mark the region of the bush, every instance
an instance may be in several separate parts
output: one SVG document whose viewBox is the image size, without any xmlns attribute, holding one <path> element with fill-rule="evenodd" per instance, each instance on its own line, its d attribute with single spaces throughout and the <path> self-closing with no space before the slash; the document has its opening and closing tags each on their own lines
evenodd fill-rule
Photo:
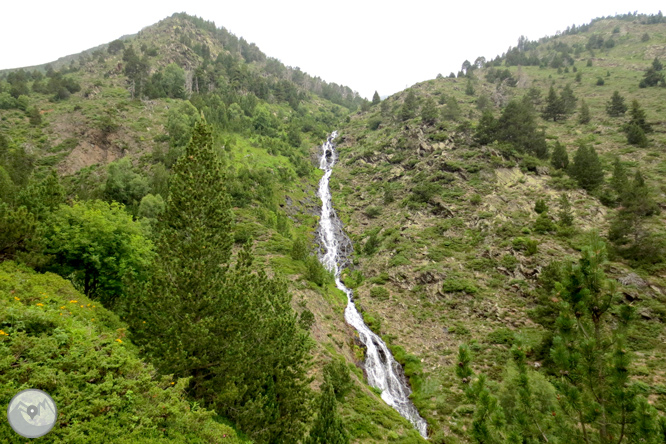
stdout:
<svg viewBox="0 0 666 444">
<path fill-rule="evenodd" d="M 326 280 L 327 275 L 327 271 L 323 266 L 318 259 L 316 255 L 308 257 L 306 261 L 306 271 L 305 278 L 319 286 L 323 286 Z"/>
<path fill-rule="evenodd" d="M 375 218 L 381 214 L 381 210 L 379 207 L 373 206 L 369 206 L 365 209 L 364 213 L 367 217 L 371 218 Z"/>
<path fill-rule="evenodd" d="M 538 214 L 548 211 L 548 207 L 544 199 L 538 199 L 535 204 L 534 211 Z"/>
<path fill-rule="evenodd" d="M 308 255 L 308 247 L 306 242 L 304 238 L 299 236 L 294 240 L 290 254 L 293 260 L 305 260 Z"/>
<path fill-rule="evenodd" d="M 442 286 L 442 292 L 462 292 L 470 294 L 474 294 L 478 292 L 478 290 L 470 280 L 464 278 L 458 277 L 451 277 L 444 280 Z"/>
<path fill-rule="evenodd" d="M 508 270 L 513 272 L 519 263 L 518 259 L 513 255 L 511 254 L 506 254 L 500 259 L 500 264 Z"/>
<path fill-rule="evenodd" d="M 370 290 L 370 295 L 371 297 L 376 298 L 380 300 L 386 300 L 389 298 L 389 294 L 388 290 L 384 287 L 380 286 L 375 286 L 377 287 L 372 287 Z"/>
<path fill-rule="evenodd" d="M 515 336 L 514 332 L 506 328 L 499 328 L 488 334 L 487 339 L 489 343 L 494 344 L 512 346 L 515 341 Z"/>
<path fill-rule="evenodd" d="M 53 274 L 39 274 L 10 262 L 0 263 L 0 322 L 4 335 L 0 336 L 0 362 L 7 363 L 0 372 L 0 401 L 5 406 L 21 388 L 30 387 L 48 391 L 60 409 L 58 423 L 45 438 L 54 442 L 111 442 L 120 444 L 141 443 L 240 443 L 231 426 L 221 424 L 214 419 L 214 412 L 198 407 L 194 408 L 185 400 L 189 379 L 173 379 L 169 376 L 159 376 L 152 366 L 141 360 L 137 349 L 127 337 L 127 326 L 113 313 L 77 292 L 69 282 Z M 22 442 L 10 428 L 7 420 L 0 423 L 0 442 Z"/>
<path fill-rule="evenodd" d="M 539 216 L 535 222 L 534 227 L 534 231 L 542 234 L 554 231 L 556 230 L 556 226 L 550 217 L 547 212 L 542 212 Z"/>
<path fill-rule="evenodd" d="M 308 331 L 310 330 L 315 321 L 315 319 L 314 315 L 310 310 L 306 308 L 301 313 L 299 319 L 299 325 L 303 330 Z"/>
</svg>

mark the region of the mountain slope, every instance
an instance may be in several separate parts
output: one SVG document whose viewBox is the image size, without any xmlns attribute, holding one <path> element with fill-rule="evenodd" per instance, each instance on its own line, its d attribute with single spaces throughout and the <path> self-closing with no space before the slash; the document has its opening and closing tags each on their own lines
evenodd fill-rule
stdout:
<svg viewBox="0 0 666 444">
<path fill-rule="evenodd" d="M 189 140 L 192 125 L 202 115 L 212 127 L 216 153 L 221 157 L 234 210 L 234 249 L 253 237 L 256 262 L 288 277 L 294 310 L 301 314 L 302 324 L 315 341 L 312 387 L 317 390 L 323 379 L 322 368 L 326 363 L 342 361 L 353 385 L 337 404 L 346 427 L 354 442 L 423 442 L 418 433 L 363 382 L 362 351 L 354 342 L 354 335 L 342 316 L 346 300 L 315 261 L 313 240 L 318 204 L 315 193 L 319 173 L 310 159 L 316 146 L 361 100 L 349 88 L 327 83 L 266 57 L 254 46 L 198 18 L 177 14 L 136 34 L 69 58 L 70 64 L 55 63 L 31 72 L 13 70 L 0 81 L 0 186 L 5 212 L 0 223 L 20 240 L 10 237 L 7 251 L 2 246 L 1 257 L 19 259 L 40 270 L 66 269 L 42 254 L 44 246 L 33 230 L 48 227 L 59 204 L 100 199 L 125 205 L 119 212 L 130 214 L 146 228 L 146 237 L 156 237 L 159 217 L 168 198 L 171 169 Z M 75 269 L 73 274 L 64 274 L 84 291 L 83 274 Z M 65 189 L 61 195 L 56 180 L 48 174 L 55 168 Z M 295 256 L 291 251 L 299 241 L 306 254 Z M 55 192 L 45 209 L 42 199 L 51 191 Z M 18 230 L 17 219 L 26 223 L 27 234 Z M 28 214 L 22 213 L 21 207 L 29 208 Z M 39 241 L 31 245 L 29 237 Z"/>
<path fill-rule="evenodd" d="M 149 443 L 192 442 L 243 442 L 232 428 L 216 421 L 212 412 L 198 408 L 184 399 L 187 381 L 158 376 L 152 367 L 141 360 L 138 351 L 126 337 L 127 327 L 115 315 L 76 291 L 70 283 L 53 274 L 41 275 L 11 262 L 3 262 L 0 266 L 0 322 L 2 329 L 0 336 L 0 374 L 2 403 L 6 405 L 17 392 L 27 387 L 39 387 L 49 393 L 57 404 L 59 420 L 47 437 L 53 442 L 142 442 Z M 25 442 L 10 429 L 8 422 L 3 420 L 0 431 L 3 442 Z"/>
<path fill-rule="evenodd" d="M 592 25 L 569 34 L 521 43 L 503 56 L 452 77 L 425 81 L 384 100 L 368 112 L 353 115 L 349 124 L 341 127 L 339 143 L 340 162 L 331 182 L 333 199 L 356 247 L 355 271 L 348 274 L 348 281 L 356 286 L 357 302 L 383 336 L 413 355 L 420 364 L 411 379 L 416 389 L 415 402 L 433 429 L 434 442 L 450 442 L 452 435 L 467 440 L 471 410 L 455 373 L 458 345 L 470 343 L 476 370 L 502 382 L 511 344 L 521 343 L 528 348 L 528 362 L 539 365 L 549 357 L 548 329 L 543 326 L 544 301 L 553 298 L 548 283 L 551 261 L 576 261 L 592 229 L 606 236 L 623 206 L 616 205 L 611 183 L 614 158 L 618 155 L 630 178 L 640 169 L 655 204 L 666 209 L 666 186 L 663 180 L 666 121 L 663 106 L 666 88 L 638 86 L 655 58 L 665 58 L 666 28 L 664 23 L 647 24 L 644 15 L 595 20 Z M 623 301 L 636 309 L 638 322 L 629 339 L 636 358 L 632 366 L 635 379 L 642 382 L 651 402 L 663 412 L 664 315 L 666 307 L 666 272 L 662 250 L 665 221 L 664 212 L 641 219 L 643 229 L 653 234 L 654 255 L 643 260 L 621 257 L 619 246 L 605 272 L 617 280 Z M 478 142 L 483 109 L 499 120 L 513 98 L 519 104 L 525 95 L 538 129 L 544 129 L 546 144 L 552 154 L 556 141 L 565 146 L 571 163 L 578 145 L 594 146 L 606 175 L 605 183 L 588 193 L 573 178 L 552 166 L 548 155 L 540 159 L 508 141 Z M 628 104 L 637 99 L 653 129 L 646 148 L 629 144 L 622 126 L 630 116 L 609 117 L 605 106 L 617 89 Z M 551 85 L 558 97 L 568 84 L 578 100 L 573 114 L 555 121 L 542 118 Z M 557 227 L 561 195 L 567 194 L 574 216 L 573 228 Z M 542 198 L 550 209 L 546 216 L 554 225 L 542 232 L 534 204 Z M 589 105 L 590 123 L 580 123 L 581 100 Z"/>
</svg>

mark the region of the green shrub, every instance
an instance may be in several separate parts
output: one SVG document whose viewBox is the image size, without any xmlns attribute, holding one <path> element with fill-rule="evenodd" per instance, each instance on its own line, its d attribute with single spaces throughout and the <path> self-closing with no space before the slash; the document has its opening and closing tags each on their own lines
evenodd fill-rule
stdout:
<svg viewBox="0 0 666 444">
<path fill-rule="evenodd" d="M 487 337 L 487 341 L 492 344 L 505 345 L 510 346 L 514 344 L 515 338 L 514 332 L 506 328 L 499 328 L 489 333 Z"/>
<path fill-rule="evenodd" d="M 538 214 L 548 211 L 548 207 L 544 199 L 538 199 L 535 204 L 534 211 Z"/>
<path fill-rule="evenodd" d="M 380 286 L 375 286 L 377 287 L 372 287 L 370 290 L 370 295 L 371 297 L 376 298 L 380 300 L 386 300 L 389 298 L 389 294 L 388 290 L 384 287 Z"/>
<path fill-rule="evenodd" d="M 387 272 L 382 272 L 377 276 L 370 279 L 369 278 L 369 282 L 376 284 L 384 284 L 389 281 L 389 276 Z"/>
<path fill-rule="evenodd" d="M 482 199 L 481 195 L 475 193 L 475 194 L 471 196 L 470 201 L 471 204 L 477 206 L 475 205 L 479 205 L 482 203 Z"/>
<path fill-rule="evenodd" d="M 514 271 L 517 266 L 519 262 L 517 258 L 511 254 L 506 254 L 500 259 L 500 264 L 507 269 L 511 271 Z"/>
<path fill-rule="evenodd" d="M 301 313 L 299 317 L 299 325 L 303 330 L 308 331 L 310 330 L 315 321 L 315 319 L 314 314 L 310 310 L 306 308 Z"/>
<path fill-rule="evenodd" d="M 478 292 L 477 288 L 470 280 L 456 276 L 447 278 L 443 281 L 442 288 L 442 292 L 462 292 L 470 294 L 474 294 Z"/>
<path fill-rule="evenodd" d="M 366 216 L 373 219 L 377 217 L 381 214 L 381 208 L 374 206 L 369 206 L 365 209 L 364 213 Z"/>
<path fill-rule="evenodd" d="M 542 234 L 554 231 L 556 230 L 556 226 L 547 212 L 542 212 L 534 223 L 534 231 Z"/>
<path fill-rule="evenodd" d="M 59 409 L 58 423 L 47 436 L 48 442 L 111 442 L 120 444 L 141 443 L 241 443 L 232 428 L 215 421 L 214 413 L 187 401 L 186 395 L 189 379 L 173 379 L 169 376 L 158 376 L 152 366 L 139 359 L 139 351 L 127 337 L 127 326 L 113 313 L 77 292 L 69 282 L 51 273 L 39 274 L 10 262 L 5 262 L 0 265 L 0 321 L 3 333 L 0 337 L 0 402 L 6 406 L 16 393 L 26 387 L 41 389 L 50 394 Z M 0 442 L 21 442 L 5 420 L 0 425 Z"/>
<path fill-rule="evenodd" d="M 316 255 L 312 255 L 314 256 L 309 256 L 306 260 L 306 271 L 305 278 L 319 286 L 323 286 L 326 280 L 327 275 L 327 271 L 323 266 L 318 259 Z"/>
</svg>

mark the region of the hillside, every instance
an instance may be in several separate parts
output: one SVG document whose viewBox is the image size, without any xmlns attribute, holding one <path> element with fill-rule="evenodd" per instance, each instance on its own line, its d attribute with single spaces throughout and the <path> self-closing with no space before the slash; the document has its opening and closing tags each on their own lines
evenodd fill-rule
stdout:
<svg viewBox="0 0 666 444">
<path fill-rule="evenodd" d="M 140 32 L 43 66 L 0 72 L 0 298 L 2 304 L 3 399 L 28 385 L 45 390 L 67 407 L 54 438 L 64 442 L 105 435 L 117 442 L 223 441 L 335 443 L 424 443 L 423 437 L 365 383 L 363 345 L 342 314 L 348 301 L 318 260 L 318 147 L 334 129 L 339 157 L 331 179 L 332 201 L 354 245 L 353 265 L 342 275 L 369 327 L 383 337 L 412 385 L 414 403 L 428 423 L 429 442 L 619 442 L 656 442 L 666 428 L 665 341 L 666 297 L 666 123 L 663 61 L 666 57 L 666 24 L 661 16 L 626 15 L 599 19 L 534 42 L 523 39 L 496 59 L 465 61 L 459 73 L 426 81 L 371 105 L 346 86 L 328 83 L 269 57 L 254 45 L 209 21 L 178 13 Z M 56 382 L 29 370 L 50 368 Z M 157 405 L 129 392 L 157 395 Z M 79 382 L 74 366 L 87 373 Z"/>
<path fill-rule="evenodd" d="M 462 392 L 457 370 L 459 345 L 468 344 L 473 353 L 473 371 L 486 374 L 493 382 L 508 381 L 505 367 L 513 344 L 525 346 L 530 366 L 541 366 L 542 374 L 553 375 L 549 353 L 555 328 L 545 312 L 557 310 L 558 294 L 551 293 L 555 261 L 576 262 L 594 229 L 606 238 L 611 260 L 604 268 L 608 277 L 618 281 L 618 303 L 633 306 L 637 320 L 627 337 L 634 357 L 631 372 L 652 404 L 664 414 L 664 316 L 666 312 L 665 213 L 657 210 L 666 208 L 666 116 L 663 105 L 666 87 L 638 87 L 648 68 L 666 57 L 666 23 L 646 23 L 645 15 L 596 20 L 590 25 L 536 42 L 520 41 L 518 47 L 491 61 L 466 62 L 461 73 L 420 83 L 373 106 L 370 111 L 353 115 L 349 124 L 341 127 L 338 147 L 341 159 L 331 183 L 333 198 L 355 244 L 355 267 L 346 280 L 356 287 L 357 301 L 379 333 L 420 360 L 422 366 L 412 379 L 417 406 L 432 428 L 434 442 L 466 442 L 474 410 Z M 616 156 L 630 179 L 640 170 L 648 191 L 643 194 L 653 209 L 640 219 L 640 236 L 650 236 L 629 254 L 623 245 L 608 241 L 609 229 L 630 204 L 621 204 L 612 183 Z M 573 175 L 555 167 L 551 160 L 557 143 L 567 148 L 570 165 L 579 146 L 594 147 L 605 175 L 602 183 L 586 191 Z M 631 112 L 611 118 L 605 108 L 616 90 L 629 106 L 636 98 L 651 127 L 645 147 L 629 144 L 622 125 L 629 121 Z M 522 149 L 520 136 L 502 138 L 502 125 L 522 130 L 507 110 L 520 110 L 519 103 L 525 104 L 519 121 L 535 121 L 533 140 L 545 137 L 546 154 L 529 140 Z M 559 99 L 567 84 L 577 100 L 570 114 L 544 119 L 551 85 Z M 574 225 L 561 225 L 561 195 L 568 195 Z M 549 209 L 539 223 L 535 205 L 542 198 Z M 581 123 L 581 101 L 589 106 L 589 122 Z M 489 138 L 485 132 L 499 119 L 499 129 Z"/>
<path fill-rule="evenodd" d="M 161 215 L 168 201 L 169 185 L 177 159 L 183 155 L 192 133 L 192 125 L 203 116 L 212 130 L 214 148 L 221 161 L 233 210 L 234 253 L 249 239 L 254 239 L 255 263 L 287 278 L 293 312 L 301 317 L 300 326 L 311 335 L 313 366 L 309 369 L 314 402 L 326 362 L 348 362 L 337 372 L 353 381 L 338 404 L 347 431 L 355 442 L 384 442 L 389 435 L 400 442 L 421 442 L 417 432 L 363 383 L 363 371 L 354 364 L 360 361 L 359 350 L 347 347 L 354 335 L 341 316 L 346 302 L 311 254 L 318 206 L 315 191 L 319 174 L 311 160 L 312 149 L 353 109 L 363 101 L 347 87 L 327 83 L 265 56 L 257 47 L 203 19 L 177 14 L 130 36 L 34 70 L 5 72 L 0 81 L 0 181 L 3 235 L 0 259 L 16 259 L 42 272 L 53 271 L 72 280 L 79 290 L 131 322 L 118 299 L 137 292 L 125 279 L 136 272 L 139 280 L 146 279 Z M 54 216 L 58 221 L 75 230 L 93 230 L 63 248 L 41 236 L 56 236 Z M 99 263 L 93 258 L 121 255 L 115 244 L 137 255 L 118 268 L 106 259 Z M 86 280 L 89 274 L 114 275 L 90 287 Z M 293 255 L 292 244 L 302 244 L 305 255 Z M 98 201 L 119 202 L 123 207 L 106 206 Z M 57 210 L 62 203 L 73 210 Z M 123 243 L 131 236 L 134 246 Z M 91 238 L 97 242 L 85 249 Z"/>
<path fill-rule="evenodd" d="M 59 421 L 48 436 L 49 442 L 143 442 L 147 443 L 206 442 L 244 443 L 229 426 L 216 422 L 213 413 L 186 401 L 184 394 L 187 381 L 158 376 L 152 366 L 140 360 L 138 350 L 127 338 L 127 326 L 114 314 L 77 292 L 70 283 L 53 274 L 40 274 L 11 262 L 3 262 L 0 266 L 0 323 L 2 327 L 0 347 L 0 397 L 5 406 L 19 390 L 38 386 L 49 393 L 57 404 Z M 12 443 L 24 442 L 4 420 L 0 426 L 0 436 L 3 442 Z"/>
</svg>

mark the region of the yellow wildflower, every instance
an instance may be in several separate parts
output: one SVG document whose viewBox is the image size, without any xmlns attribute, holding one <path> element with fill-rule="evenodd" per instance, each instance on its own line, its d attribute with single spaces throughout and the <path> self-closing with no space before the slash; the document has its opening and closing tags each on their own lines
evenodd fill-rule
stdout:
<svg viewBox="0 0 666 444">
<path fill-rule="evenodd" d="M 79 306 L 82 308 L 85 306 L 81 305 Z"/>
<path fill-rule="evenodd" d="M 172 382 L 171 381 L 171 385 L 174 385 L 176 383 Z"/>
<path fill-rule="evenodd" d="M 76 303 L 79 301 L 75 300 L 71 300 L 68 302 L 72 303 Z"/>
<path fill-rule="evenodd" d="M 114 340 L 119 343 L 120 343 L 124 342 L 122 340 L 118 338 L 119 339 Z"/>
<path fill-rule="evenodd" d="M 35 305 L 40 306 L 45 306 L 41 303 L 38 303 Z"/>
<path fill-rule="evenodd" d="M 2 330 L 0 330 L 0 335 L 9 335 L 6 333 Z"/>
<path fill-rule="evenodd" d="M 61 306 L 60 309 L 65 309 L 65 306 Z"/>
<path fill-rule="evenodd" d="M 13 298 L 17 301 L 19 301 L 21 300 L 17 297 L 15 297 Z"/>
</svg>

